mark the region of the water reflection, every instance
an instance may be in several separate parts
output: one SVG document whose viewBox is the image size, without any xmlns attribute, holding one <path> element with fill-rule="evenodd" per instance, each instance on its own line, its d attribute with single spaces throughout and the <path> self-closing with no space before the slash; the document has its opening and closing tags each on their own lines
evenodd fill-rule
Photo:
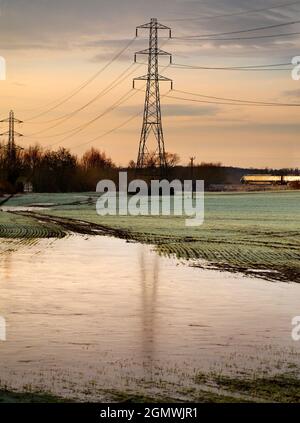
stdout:
<svg viewBox="0 0 300 423">
<path fill-rule="evenodd" d="M 141 309 L 142 325 L 142 355 L 145 362 L 150 373 L 148 376 L 153 377 L 153 362 L 155 359 L 155 340 L 157 320 L 156 319 L 157 296 L 159 277 L 159 260 L 157 255 L 149 255 L 149 249 L 141 245 L 140 256 L 141 288 L 141 303 L 142 311 Z"/>
<path fill-rule="evenodd" d="M 13 268 L 12 270 L 13 263 L 12 260 L 12 256 L 13 252 L 11 251 L 6 251 L 2 253 L 2 257 L 3 265 L 0 270 L 2 270 L 2 276 L 4 281 L 8 282 L 11 280 Z"/>
<path fill-rule="evenodd" d="M 291 319 L 300 311 L 300 285 L 268 282 L 235 274 L 191 268 L 187 265 L 181 265 L 177 260 L 158 256 L 150 247 L 105 237 L 88 238 L 74 236 L 59 240 L 41 240 L 38 244 L 19 248 L 9 241 L 6 253 L 1 242 L 0 267 L 0 314 L 6 317 L 9 332 L 7 341 L 0 344 L 1 380 L 17 385 L 30 384 L 61 393 L 67 383 L 85 392 L 87 384 L 96 380 L 99 387 L 114 388 L 123 384 L 126 388 L 134 379 L 137 384 L 160 379 L 181 383 L 188 378 L 193 381 L 194 371 L 228 367 L 228 362 L 234 370 L 263 367 L 275 369 L 279 360 L 289 363 L 299 361 L 300 343 L 295 343 L 291 337 Z"/>
</svg>

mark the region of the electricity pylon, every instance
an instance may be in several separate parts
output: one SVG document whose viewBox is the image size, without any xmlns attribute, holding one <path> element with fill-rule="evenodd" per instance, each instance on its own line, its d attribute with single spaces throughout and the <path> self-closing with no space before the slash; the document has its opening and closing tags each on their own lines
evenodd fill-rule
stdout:
<svg viewBox="0 0 300 423">
<path fill-rule="evenodd" d="M 8 141 L 6 147 L 5 146 L 6 152 L 6 162 L 8 178 L 9 182 L 14 182 L 13 180 L 17 171 L 16 167 L 17 157 L 17 150 L 23 149 L 15 144 L 15 137 L 22 137 L 23 135 L 15 131 L 15 124 L 24 123 L 14 117 L 14 112 L 10 111 L 8 118 L 0 121 L 0 123 L 9 123 L 9 129 L 7 132 L 0 134 L 0 136 L 8 136 Z"/>
<path fill-rule="evenodd" d="M 136 35 L 137 37 L 140 29 L 149 29 L 149 48 L 135 53 L 135 62 L 138 55 L 148 55 L 148 74 L 133 79 L 133 86 L 135 89 L 135 81 L 142 80 L 147 81 L 142 129 L 141 134 L 136 168 L 140 169 L 147 166 L 147 157 L 149 157 L 150 151 L 147 146 L 147 141 L 151 132 L 153 132 L 157 142 L 157 146 L 154 154 L 158 160 L 161 172 L 165 173 L 167 165 L 162 121 L 160 95 L 160 81 L 167 81 L 171 82 L 171 90 L 173 87 L 173 81 L 159 74 L 159 56 L 169 56 L 172 64 L 172 55 L 160 49 L 158 45 L 158 30 L 169 30 L 169 39 L 172 36 L 171 29 L 168 27 L 159 23 L 156 18 L 152 18 L 150 22 L 136 27 Z"/>
</svg>

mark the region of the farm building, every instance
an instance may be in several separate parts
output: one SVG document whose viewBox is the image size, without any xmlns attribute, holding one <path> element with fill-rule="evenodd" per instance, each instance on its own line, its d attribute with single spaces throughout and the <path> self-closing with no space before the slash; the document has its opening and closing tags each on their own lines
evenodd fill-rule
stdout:
<svg viewBox="0 0 300 423">
<path fill-rule="evenodd" d="M 241 183 L 247 184 L 260 185 L 284 185 L 294 183 L 300 183 L 300 176 L 294 175 L 286 175 L 282 176 L 276 175 L 270 175 L 266 174 L 264 175 L 246 175 L 241 178 Z"/>
</svg>

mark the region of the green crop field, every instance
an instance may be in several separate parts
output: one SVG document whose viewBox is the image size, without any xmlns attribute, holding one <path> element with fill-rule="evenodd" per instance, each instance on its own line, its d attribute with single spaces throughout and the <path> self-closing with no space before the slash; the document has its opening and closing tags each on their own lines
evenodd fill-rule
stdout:
<svg viewBox="0 0 300 423">
<path fill-rule="evenodd" d="M 47 224 L 48 225 L 42 224 L 31 218 L 27 217 L 20 216 L 10 213 L 4 212 L 0 212 L 0 238 L 16 239 L 20 239 L 27 240 L 39 238 L 62 238 L 65 234 L 61 229 L 55 225 Z"/>
<path fill-rule="evenodd" d="M 185 227 L 184 217 L 172 216 L 99 216 L 96 212 L 96 201 L 98 197 L 97 193 L 63 194 L 33 194 L 16 196 L 7 202 L 5 206 L 17 208 L 22 207 L 32 208 L 36 206 L 43 215 L 83 221 L 127 232 L 129 239 L 154 244 L 160 253 L 190 260 L 193 265 L 198 266 L 210 265 L 229 270 L 256 274 L 259 270 L 262 277 L 274 279 L 300 282 L 300 191 L 281 192 L 235 193 L 206 193 L 205 204 L 205 223 L 198 227 Z M 25 237 L 30 238 L 63 236 L 65 231 L 59 224 L 40 222 L 29 214 L 21 216 L 5 212 L 0 212 L 0 237 L 12 238 Z"/>
</svg>

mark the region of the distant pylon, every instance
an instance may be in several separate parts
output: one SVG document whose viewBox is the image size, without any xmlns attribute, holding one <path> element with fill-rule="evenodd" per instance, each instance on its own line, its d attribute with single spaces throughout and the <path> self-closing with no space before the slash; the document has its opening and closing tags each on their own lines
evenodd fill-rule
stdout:
<svg viewBox="0 0 300 423">
<path fill-rule="evenodd" d="M 15 137 L 19 137 L 24 136 L 14 130 L 15 126 L 15 123 L 24 123 L 14 117 L 14 112 L 11 110 L 8 118 L 0 121 L 0 123 L 8 122 L 9 124 L 9 129 L 7 132 L 0 134 L 0 136 L 4 136 L 6 135 L 8 136 L 8 140 L 6 148 L 7 154 L 7 159 L 12 163 L 16 158 L 16 150 L 21 148 L 17 147 L 15 143 Z"/>
<path fill-rule="evenodd" d="M 158 47 L 158 30 L 168 30 L 170 39 L 172 35 L 170 28 L 159 23 L 156 18 L 152 18 L 149 23 L 136 27 L 136 37 L 139 29 L 149 29 L 149 48 L 135 53 L 135 63 L 138 54 L 148 55 L 148 74 L 133 79 L 133 87 L 135 87 L 135 81 L 139 80 L 143 80 L 147 81 L 142 129 L 141 134 L 137 162 L 137 169 L 144 168 L 147 164 L 147 157 L 149 157 L 150 151 L 147 146 L 147 141 L 151 132 L 154 133 L 157 143 L 155 154 L 156 158 L 158 158 L 161 171 L 164 173 L 167 167 L 165 146 L 162 122 L 160 95 L 160 90 L 159 81 L 167 81 L 171 82 L 171 90 L 173 87 L 173 81 L 159 74 L 159 61 L 158 57 L 161 55 L 170 57 L 170 63 L 172 63 L 172 55 L 162 50 Z"/>
<path fill-rule="evenodd" d="M 2 123 L 9 122 L 9 131 L 0 134 L 0 136 L 8 136 L 8 141 L 6 147 L 5 146 L 6 152 L 6 159 L 7 177 L 10 182 L 14 183 L 18 172 L 17 165 L 17 150 L 23 149 L 15 144 L 15 137 L 19 137 L 23 136 L 23 135 L 15 131 L 15 123 L 24 123 L 14 117 L 14 112 L 10 111 L 8 118 L 0 121 Z"/>
</svg>

